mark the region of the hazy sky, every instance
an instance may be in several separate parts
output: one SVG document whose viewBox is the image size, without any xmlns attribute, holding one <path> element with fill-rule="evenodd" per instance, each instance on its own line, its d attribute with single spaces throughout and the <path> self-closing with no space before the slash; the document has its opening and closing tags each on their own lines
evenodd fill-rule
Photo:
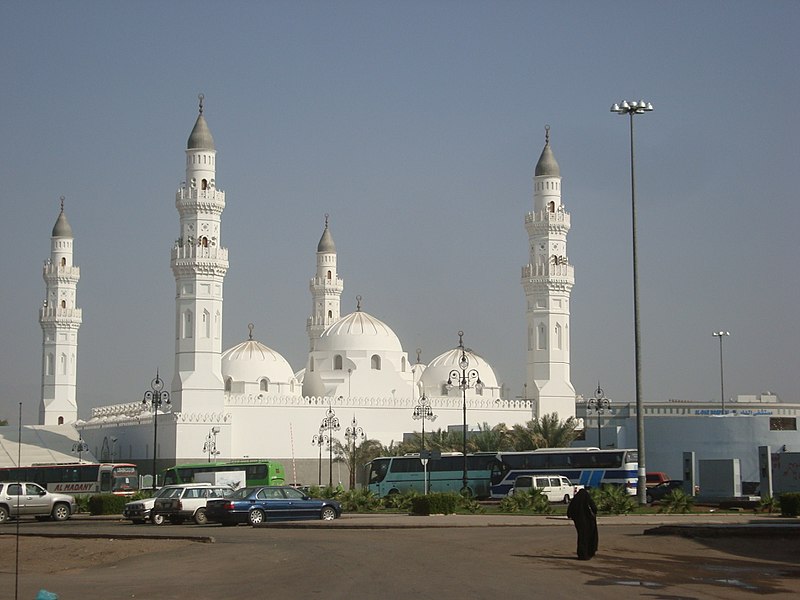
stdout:
<svg viewBox="0 0 800 600">
<path fill-rule="evenodd" d="M 0 417 L 15 422 L 18 402 L 24 402 L 24 422 L 36 423 L 40 396 L 41 332 L 37 314 L 46 293 L 41 274 L 62 194 L 75 236 L 75 262 L 81 269 L 77 306 L 83 309 L 78 365 L 79 415 L 87 419 L 91 406 L 140 400 L 157 369 L 170 382 L 174 365 L 174 281 L 169 265 L 170 250 L 179 233 L 174 194 L 184 177 L 184 149 L 197 114 L 197 93 L 205 93 L 205 114 L 217 146 L 217 183 L 227 194 L 221 241 L 229 250 L 230 268 L 225 280 L 224 349 L 245 339 L 252 321 L 256 338 L 284 355 L 296 371 L 304 367 L 316 247 L 328 212 L 344 285 L 342 315 L 355 310 L 355 295 L 363 295 L 363 309 L 393 327 L 413 361 L 419 347 L 426 362 L 457 344 L 461 328 L 467 345 L 486 358 L 514 395 L 522 395 L 525 372 L 525 298 L 519 275 L 529 256 L 524 214 L 532 208 L 532 174 L 550 124 L 552 146 L 563 176 L 563 201 L 572 218 L 567 253 L 576 277 L 571 306 L 572 380 L 578 394 L 591 395 L 599 381 L 613 402 L 631 402 L 634 394 L 629 138 L 628 119 L 608 112 L 614 101 L 644 98 L 656 111 L 636 119 L 636 165 L 644 399 L 720 400 L 719 346 L 712 331 L 730 330 L 724 346 L 726 397 L 770 391 L 797 403 L 800 371 L 798 141 L 800 3 L 791 1 L 641 3 L 634 8 L 614 2 L 427 1 L 423 2 L 6 2 L 0 3 L 0 158 L 2 233 L 0 237 Z"/>
</svg>

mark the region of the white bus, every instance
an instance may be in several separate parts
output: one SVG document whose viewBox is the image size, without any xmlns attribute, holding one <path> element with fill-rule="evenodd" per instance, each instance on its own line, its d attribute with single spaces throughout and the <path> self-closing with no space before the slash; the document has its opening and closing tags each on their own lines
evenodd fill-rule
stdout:
<svg viewBox="0 0 800 600">
<path fill-rule="evenodd" d="M 539 475 L 556 474 L 566 476 L 572 483 L 582 485 L 587 488 L 610 484 L 623 486 L 628 494 L 633 495 L 637 494 L 638 450 L 624 449 L 573 448 L 553 448 L 524 452 L 498 452 L 491 474 L 491 498 L 502 498 L 508 495 L 514 484 L 515 479 L 521 475 Z"/>
</svg>

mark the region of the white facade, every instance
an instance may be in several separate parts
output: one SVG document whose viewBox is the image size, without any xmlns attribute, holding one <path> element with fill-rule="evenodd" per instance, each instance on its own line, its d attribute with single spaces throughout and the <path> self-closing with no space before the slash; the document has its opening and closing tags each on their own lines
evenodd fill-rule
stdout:
<svg viewBox="0 0 800 600">
<path fill-rule="evenodd" d="M 73 424 L 77 421 L 76 379 L 77 371 L 78 331 L 82 322 L 82 311 L 76 305 L 77 284 L 80 278 L 80 268 L 73 265 L 73 233 L 64 213 L 64 197 L 61 201 L 61 211 L 52 232 L 50 257 L 43 266 L 43 276 L 46 286 L 46 297 L 39 313 L 39 321 L 43 332 L 41 397 L 39 425 Z"/>
<path fill-rule="evenodd" d="M 529 263 L 522 268 L 522 281 L 527 303 L 527 356 L 526 395 L 533 400 L 535 417 L 557 412 L 562 421 L 575 414 L 575 391 L 570 380 L 570 296 L 574 281 L 574 271 L 568 260 L 566 239 L 570 226 L 570 215 L 565 210 L 561 200 L 561 181 L 560 170 L 550 147 L 548 126 L 545 145 L 535 169 L 534 182 L 534 210 L 525 215 L 525 223 L 529 238 Z"/>
</svg>

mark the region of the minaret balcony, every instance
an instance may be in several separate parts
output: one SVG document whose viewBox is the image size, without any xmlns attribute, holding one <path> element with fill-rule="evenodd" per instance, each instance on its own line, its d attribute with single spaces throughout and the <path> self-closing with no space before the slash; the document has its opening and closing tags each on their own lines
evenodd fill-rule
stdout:
<svg viewBox="0 0 800 600">
<path fill-rule="evenodd" d="M 187 243 L 182 245 L 177 244 L 172 248 L 171 258 L 173 261 L 182 260 L 215 260 L 222 261 L 227 263 L 228 259 L 228 249 L 215 246 L 205 246 Z"/>
<path fill-rule="evenodd" d="M 561 209 L 554 212 L 547 210 L 528 212 L 525 217 L 525 221 L 526 225 L 535 222 L 555 222 L 562 223 L 568 227 L 569 229 L 571 221 L 570 214 Z"/>
<path fill-rule="evenodd" d="M 80 279 L 80 268 L 75 266 L 62 266 L 47 260 L 43 267 L 43 276 L 47 278 L 63 279 L 69 281 L 76 281 Z"/>
<path fill-rule="evenodd" d="M 335 281 L 331 279 L 323 278 L 325 277 L 315 277 L 311 279 L 311 286 L 316 288 L 323 287 L 326 289 L 333 291 L 343 291 L 343 279 L 337 276 Z"/>
<path fill-rule="evenodd" d="M 57 321 L 82 323 L 82 309 L 78 308 L 46 307 L 40 308 L 40 321 Z"/>
<path fill-rule="evenodd" d="M 574 266 L 567 264 L 529 264 L 522 267 L 522 279 L 527 280 L 535 278 L 556 277 L 563 278 L 574 279 Z"/>
</svg>

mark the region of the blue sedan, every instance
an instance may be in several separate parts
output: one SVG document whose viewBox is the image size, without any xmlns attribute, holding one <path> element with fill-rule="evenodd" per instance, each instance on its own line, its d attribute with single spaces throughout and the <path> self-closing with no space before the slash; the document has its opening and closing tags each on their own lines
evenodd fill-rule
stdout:
<svg viewBox="0 0 800 600">
<path fill-rule="evenodd" d="M 269 521 L 311 519 L 334 520 L 342 514 L 341 505 L 335 500 L 311 498 L 299 490 L 286 486 L 242 487 L 227 498 L 208 500 L 206 507 L 206 516 L 209 521 L 229 525 L 244 523 L 255 525 Z"/>
</svg>

